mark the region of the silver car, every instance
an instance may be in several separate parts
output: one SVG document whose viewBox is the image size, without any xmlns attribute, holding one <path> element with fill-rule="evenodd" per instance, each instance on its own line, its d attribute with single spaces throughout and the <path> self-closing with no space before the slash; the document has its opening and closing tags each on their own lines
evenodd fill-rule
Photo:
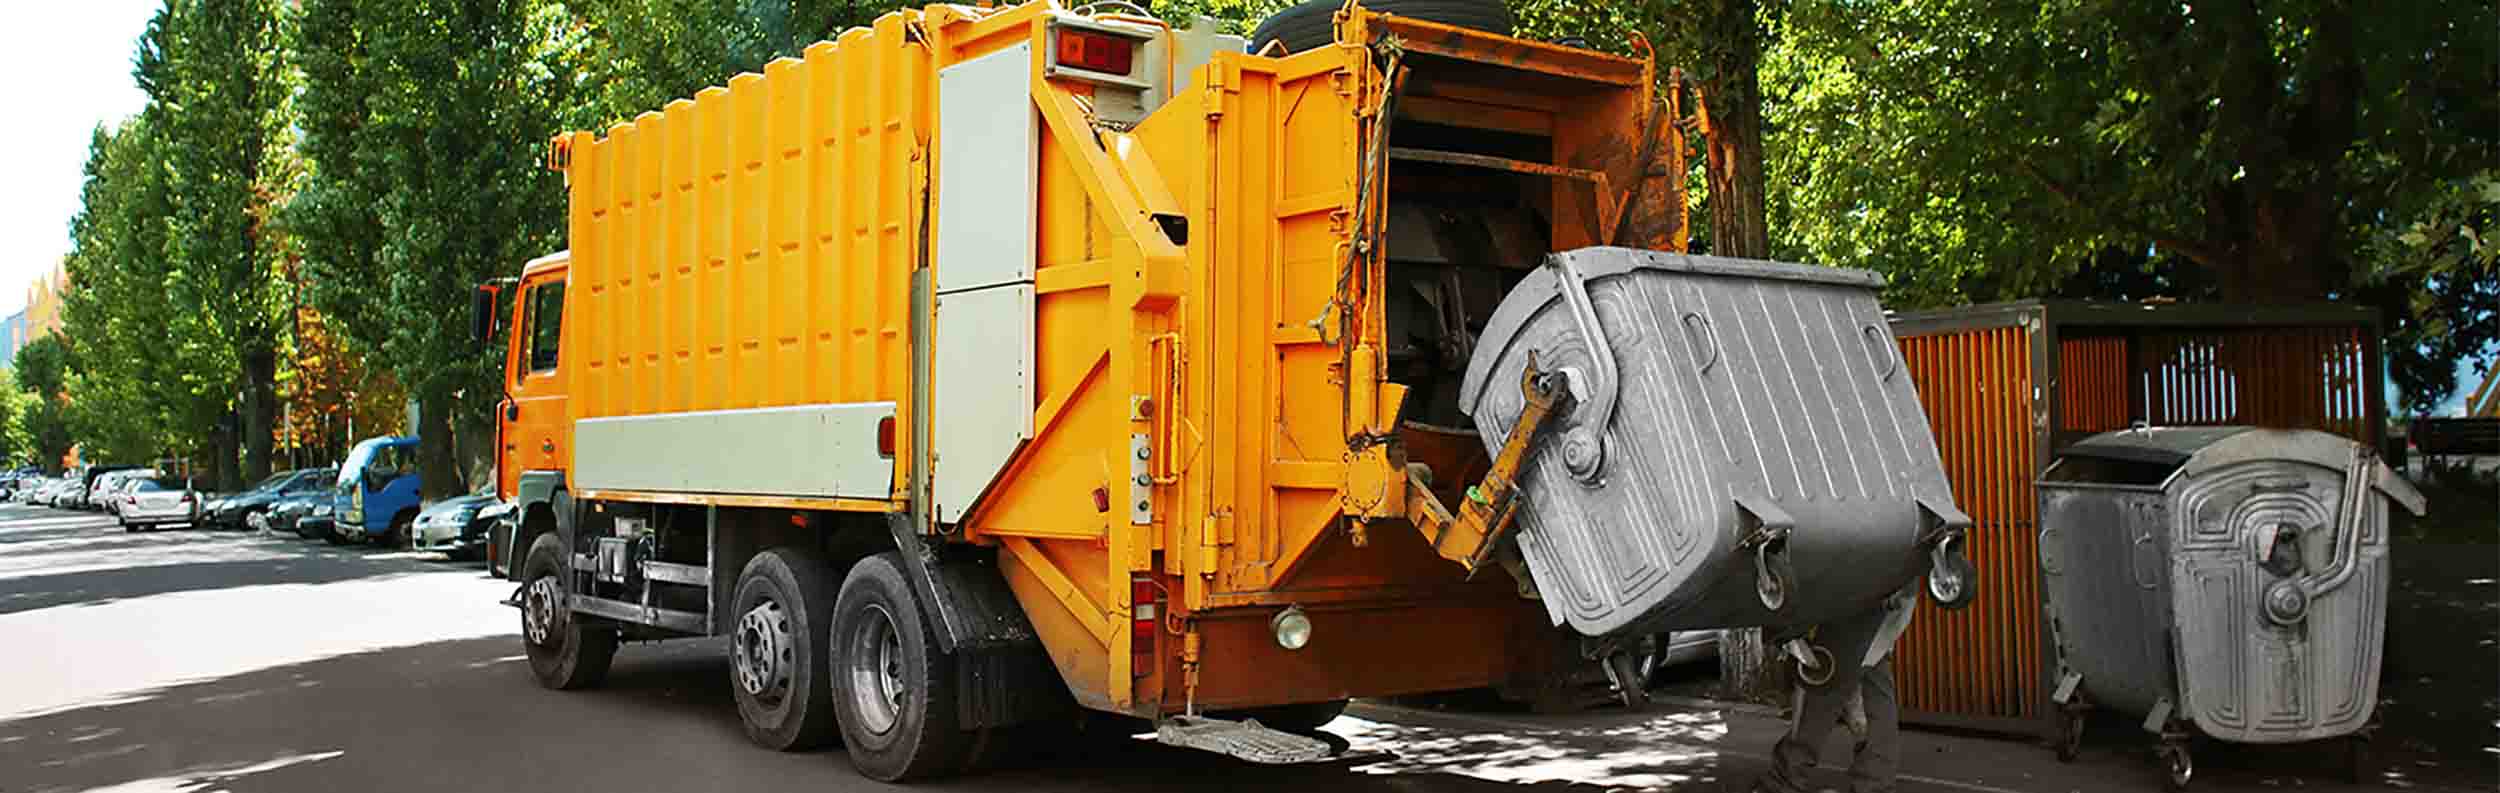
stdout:
<svg viewBox="0 0 2500 793">
<path fill-rule="evenodd" d="M 133 478 L 128 490 L 120 495 L 119 520 L 126 531 L 136 532 L 163 525 L 175 523 L 193 524 L 197 522 L 200 511 L 200 502 L 195 493 L 183 482 L 157 477 Z"/>
</svg>

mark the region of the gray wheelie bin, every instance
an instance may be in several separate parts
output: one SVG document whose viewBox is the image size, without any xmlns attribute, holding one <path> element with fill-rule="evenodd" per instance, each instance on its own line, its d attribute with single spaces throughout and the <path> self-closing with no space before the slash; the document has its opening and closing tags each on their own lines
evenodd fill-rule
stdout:
<svg viewBox="0 0 2500 793">
<path fill-rule="evenodd" d="M 1881 276 L 1864 271 L 1609 248 L 1558 252 L 1508 293 L 1488 322 L 1462 384 L 1461 401 L 1489 449 L 1500 449 L 1527 400 L 1517 385 L 1529 370 L 1562 374 L 1572 400 L 1519 473 L 1518 546 L 1552 621 L 1589 637 L 1632 636 L 1687 629 L 1807 626 L 1871 609 L 1924 572 L 1933 598 L 1946 607 L 1966 606 L 1978 586 L 1961 546 L 1970 521 L 1954 504 L 1924 412 L 1875 294 Z M 1797 643 L 1788 648 L 1812 678 L 1829 671 L 1828 653 Z"/>
<path fill-rule="evenodd" d="M 2144 728 L 2160 736 L 2157 753 L 2173 790 L 2186 787 L 2195 770 L 2186 742 L 2196 734 L 2227 742 L 2266 743 L 2345 739 L 2355 775 L 2368 774 L 2367 729 L 2376 702 L 2388 578 L 2388 507 L 2392 501 L 2419 515 L 2421 494 L 2361 445 L 2327 433 L 2227 427 L 2133 429 L 2096 435 L 2064 449 L 2039 480 L 2040 558 L 2050 621 L 2062 667 L 2053 698 L 2065 708 L 2057 747 L 2060 759 L 2073 759 L 2088 709 L 2099 707 L 2143 717 Z"/>
</svg>

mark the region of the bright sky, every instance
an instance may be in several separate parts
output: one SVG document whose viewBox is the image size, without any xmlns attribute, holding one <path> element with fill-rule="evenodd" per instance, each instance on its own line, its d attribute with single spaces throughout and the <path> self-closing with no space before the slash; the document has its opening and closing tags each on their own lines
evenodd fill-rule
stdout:
<svg viewBox="0 0 2500 793">
<path fill-rule="evenodd" d="M 0 74 L 19 75 L 12 88 L 15 111 L 0 129 L 0 149 L 11 173 L 0 185 L 0 318 L 23 309 L 28 285 L 58 262 L 69 248 L 68 222 L 78 209 L 83 166 L 92 129 L 100 123 L 117 123 L 140 110 L 146 100 L 130 75 L 135 43 L 161 0 L 0 0 Z"/>
</svg>

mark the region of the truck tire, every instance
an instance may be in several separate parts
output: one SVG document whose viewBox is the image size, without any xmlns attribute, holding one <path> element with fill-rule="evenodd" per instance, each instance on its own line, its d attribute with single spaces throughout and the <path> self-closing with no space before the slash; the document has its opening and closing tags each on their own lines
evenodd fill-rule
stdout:
<svg viewBox="0 0 2500 793">
<path fill-rule="evenodd" d="M 833 627 L 836 702 L 841 714 L 842 733 L 855 767 L 864 775 L 887 783 L 928 778 L 959 772 L 978 736 L 958 728 L 955 659 L 942 651 L 902 570 L 899 554 L 890 552 L 864 558 L 850 570 L 840 590 Z"/>
<path fill-rule="evenodd" d="M 394 515 L 389 524 L 381 543 L 384 547 L 395 550 L 405 550 L 412 546 L 412 530 L 417 511 L 413 508 L 405 509 Z"/>
<path fill-rule="evenodd" d="M 529 551 L 523 566 L 522 613 L 522 637 L 532 672 L 542 687 L 557 690 L 575 690 L 599 686 L 608 673 L 619 640 L 614 626 L 589 624 L 573 618 L 564 600 L 567 565 L 564 545 L 554 534 L 540 536 Z"/>
<path fill-rule="evenodd" d="M 1332 43 L 1335 35 L 1333 15 L 1344 5 L 1340 0 L 1308 0 L 1270 15 L 1253 30 L 1249 43 L 1249 52 L 1262 53 L 1271 41 L 1280 42 L 1286 53 L 1298 52 Z M 1504 0 L 1368 0 L 1362 5 L 1372 11 L 1505 35 L 1513 33 L 1515 21 Z"/>
<path fill-rule="evenodd" d="M 839 729 L 834 705 L 828 637 L 834 611 L 830 570 L 812 555 L 787 547 L 770 549 L 753 557 L 740 573 L 731 610 L 731 687 L 746 733 L 755 744 L 777 751 L 798 751 L 823 747 Z"/>
</svg>

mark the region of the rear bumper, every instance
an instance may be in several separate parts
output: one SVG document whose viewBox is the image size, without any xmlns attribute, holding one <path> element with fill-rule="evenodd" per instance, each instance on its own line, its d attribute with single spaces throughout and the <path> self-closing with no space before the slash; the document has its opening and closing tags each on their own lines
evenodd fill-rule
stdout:
<svg viewBox="0 0 2500 793">
<path fill-rule="evenodd" d="M 155 511 L 125 506 L 120 513 L 121 522 L 132 525 L 154 525 L 170 523 L 196 523 L 200 521 L 199 514 L 191 510 L 167 510 Z"/>
</svg>

